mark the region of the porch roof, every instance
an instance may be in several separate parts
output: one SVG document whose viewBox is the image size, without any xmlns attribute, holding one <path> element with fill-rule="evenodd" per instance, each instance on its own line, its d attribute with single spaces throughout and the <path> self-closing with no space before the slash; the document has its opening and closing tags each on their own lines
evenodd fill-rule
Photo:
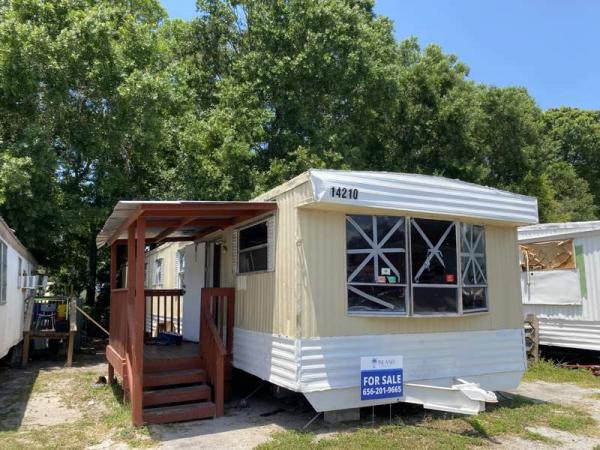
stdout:
<svg viewBox="0 0 600 450">
<path fill-rule="evenodd" d="M 146 229 L 145 234 L 147 242 L 154 243 L 180 241 L 195 241 L 203 236 L 219 229 L 223 229 L 241 222 L 277 209 L 277 202 L 206 201 L 119 201 L 95 240 L 98 248 L 118 240 L 127 238 L 127 228 L 139 218 L 143 218 L 146 222 Z"/>
</svg>

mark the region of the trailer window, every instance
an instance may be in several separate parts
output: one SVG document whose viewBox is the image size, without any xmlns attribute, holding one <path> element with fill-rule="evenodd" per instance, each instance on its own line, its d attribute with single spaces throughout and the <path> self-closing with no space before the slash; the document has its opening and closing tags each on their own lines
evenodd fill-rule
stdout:
<svg viewBox="0 0 600 450">
<path fill-rule="evenodd" d="M 461 246 L 462 294 L 463 310 L 465 313 L 479 311 L 487 309 L 487 281 L 485 251 L 485 232 L 482 226 L 466 224 L 461 224 Z"/>
<path fill-rule="evenodd" d="M 413 301 L 413 310 L 415 314 L 458 313 L 458 287 L 456 233 L 456 222 L 424 219 L 411 219 L 411 246 Z"/>
<path fill-rule="evenodd" d="M 485 247 L 485 230 L 483 226 L 440 220 L 423 219 L 389 216 L 364 216 L 352 215 L 346 217 L 346 245 L 348 312 L 357 314 L 440 315 L 469 313 L 487 310 L 487 285 Z"/>
<path fill-rule="evenodd" d="M 404 217 L 379 216 L 348 216 L 346 222 L 347 244 L 347 272 L 348 312 L 353 313 L 384 313 L 407 314 L 406 296 L 407 281 L 406 222 Z"/>
<path fill-rule="evenodd" d="M 268 270 L 268 231 L 267 220 L 257 224 L 244 228 L 239 231 L 239 264 L 238 273 L 240 274 L 264 271 Z"/>
<path fill-rule="evenodd" d="M 544 242 L 530 243 L 521 245 L 521 256 L 522 271 L 572 270 L 576 268 L 576 260 L 574 248 L 572 240 L 557 240 Z"/>
<path fill-rule="evenodd" d="M 154 261 L 154 283 L 152 283 L 156 286 L 162 287 L 163 281 L 163 259 L 161 258 Z"/>
</svg>

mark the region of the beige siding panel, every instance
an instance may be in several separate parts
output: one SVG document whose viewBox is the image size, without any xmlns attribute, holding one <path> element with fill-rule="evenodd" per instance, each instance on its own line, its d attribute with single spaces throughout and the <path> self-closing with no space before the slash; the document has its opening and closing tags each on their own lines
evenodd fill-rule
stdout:
<svg viewBox="0 0 600 450">
<path fill-rule="evenodd" d="M 268 198 L 278 201 L 278 210 L 275 216 L 276 230 L 275 247 L 275 271 L 240 276 L 236 276 L 233 264 L 232 244 L 233 228 L 225 230 L 222 236 L 226 245 L 222 255 L 222 280 L 225 287 L 236 286 L 236 327 L 246 330 L 262 332 L 291 337 L 295 337 L 298 324 L 297 305 L 301 300 L 301 290 L 298 285 L 299 277 L 297 277 L 298 258 L 297 241 L 298 225 L 296 205 L 300 204 L 312 195 L 310 183 L 304 182 L 285 192 L 278 192 L 276 198 Z"/>
<path fill-rule="evenodd" d="M 520 281 L 520 270 L 517 232 L 516 228 L 492 227 L 486 227 L 486 244 L 488 281 L 490 302 L 490 312 L 492 316 L 493 329 L 510 328 L 520 328 L 523 324 L 522 320 L 523 316 L 521 301 L 516 301 L 521 298 Z"/>
<path fill-rule="evenodd" d="M 521 313 L 519 279 L 517 260 L 516 229 L 508 227 L 486 226 L 490 312 L 470 316 L 429 318 L 415 317 L 364 317 L 348 316 L 346 310 L 345 213 L 335 211 L 320 211 L 298 208 L 300 241 L 298 246 L 299 272 L 302 288 L 302 299 L 299 313 L 302 325 L 299 329 L 299 337 L 371 335 L 382 334 L 469 331 L 515 328 L 521 327 Z"/>
</svg>

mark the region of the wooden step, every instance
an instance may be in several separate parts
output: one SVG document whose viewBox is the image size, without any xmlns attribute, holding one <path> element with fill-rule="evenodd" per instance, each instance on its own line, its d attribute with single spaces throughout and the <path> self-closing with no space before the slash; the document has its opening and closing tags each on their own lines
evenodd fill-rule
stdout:
<svg viewBox="0 0 600 450">
<path fill-rule="evenodd" d="M 191 356 L 187 357 L 179 357 L 155 359 L 145 358 L 144 361 L 144 372 L 146 373 L 163 371 L 167 370 L 168 371 L 201 368 L 202 366 L 202 360 L 200 356 Z"/>
<path fill-rule="evenodd" d="M 174 370 L 158 372 L 144 373 L 144 387 L 151 387 L 166 386 L 182 384 L 202 383 L 206 381 L 206 372 L 201 369 L 185 369 L 181 370 Z"/>
<path fill-rule="evenodd" d="M 197 385 L 164 389 L 153 389 L 144 391 L 143 396 L 143 406 L 149 406 L 170 404 L 205 400 L 209 400 L 211 396 L 211 390 L 209 386 L 205 384 Z"/>
<path fill-rule="evenodd" d="M 176 422 L 208 418 L 213 418 L 215 414 L 215 405 L 211 402 L 200 402 L 196 403 L 174 406 L 168 406 L 144 409 L 143 414 L 144 423 L 149 424 L 155 424 Z"/>
</svg>

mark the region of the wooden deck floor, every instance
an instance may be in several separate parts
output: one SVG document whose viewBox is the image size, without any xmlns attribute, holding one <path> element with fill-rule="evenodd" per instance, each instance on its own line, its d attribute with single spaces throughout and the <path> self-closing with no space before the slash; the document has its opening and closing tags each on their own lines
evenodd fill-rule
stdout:
<svg viewBox="0 0 600 450">
<path fill-rule="evenodd" d="M 156 345 L 144 345 L 144 360 L 163 360 L 187 358 L 199 356 L 199 344 L 191 342 L 185 341 L 180 345 L 170 345 L 166 346 Z"/>
</svg>

